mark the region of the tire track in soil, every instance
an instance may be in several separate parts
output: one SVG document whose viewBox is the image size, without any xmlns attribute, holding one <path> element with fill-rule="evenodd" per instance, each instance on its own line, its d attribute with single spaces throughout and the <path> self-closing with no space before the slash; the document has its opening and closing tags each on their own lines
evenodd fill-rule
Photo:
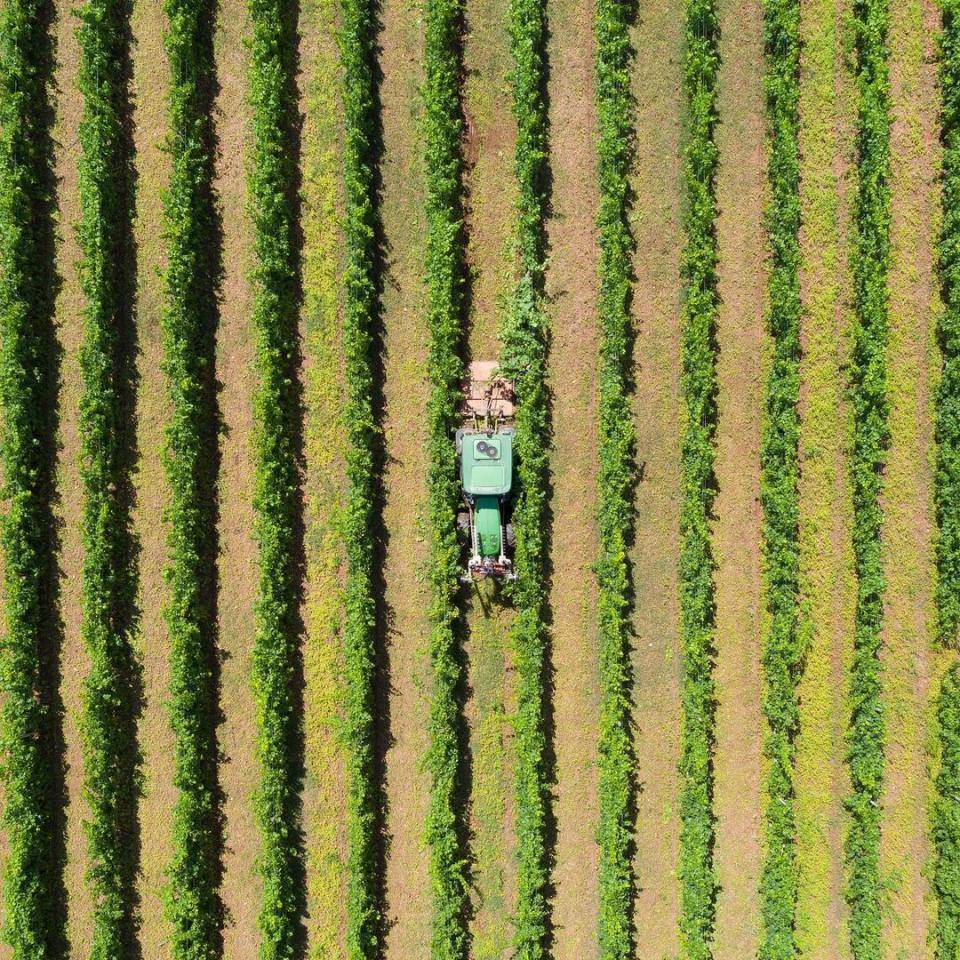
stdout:
<svg viewBox="0 0 960 960">
<path fill-rule="evenodd" d="M 469 690 L 465 706 L 471 769 L 470 827 L 472 882 L 471 955 L 476 960 L 495 960 L 509 955 L 513 935 L 512 918 L 516 909 L 513 808 L 515 760 L 509 718 L 514 711 L 510 678 L 508 639 L 513 615 L 497 585 L 485 582 L 470 589 L 467 605 L 466 654 Z M 516 138 L 509 73 L 513 64 L 508 28 L 509 0 L 466 0 L 464 111 L 466 118 L 467 262 L 471 271 L 468 357 L 476 360 L 498 359 L 500 325 L 514 279 L 514 259 L 509 245 L 514 232 L 517 190 L 513 168 Z"/>
<path fill-rule="evenodd" d="M 304 618 L 305 744 L 304 824 L 306 859 L 308 956 L 317 960 L 343 960 L 345 955 L 346 899 L 346 765 L 339 729 L 344 695 L 341 639 L 344 551 L 337 525 L 345 501 L 345 432 L 342 409 L 345 385 L 338 281 L 344 271 L 341 220 L 343 214 L 341 72 L 337 47 L 338 7 L 332 0 L 309 0 L 301 7 L 302 105 L 303 232 L 304 236 L 302 337 L 304 356 L 305 448 L 305 541 L 307 568 Z"/>
<path fill-rule="evenodd" d="M 760 428 L 762 404 L 762 369 L 765 344 L 763 311 L 765 283 L 763 217 L 765 194 L 763 60 L 763 16 L 760 4 L 744 4 L 720 2 L 720 57 L 718 149 L 721 157 L 717 183 L 719 260 L 717 484 L 713 537 L 716 553 L 716 684 L 715 811 L 717 819 L 715 862 L 719 883 L 714 954 L 717 960 L 738 958 L 756 953 L 760 924 L 758 890 L 762 831 L 761 594 Z"/>
<path fill-rule="evenodd" d="M 80 55 L 74 2 L 56 3 L 56 74 L 57 115 L 55 130 L 59 225 L 56 269 L 61 281 L 56 308 L 57 334 L 61 350 L 60 435 L 57 476 L 59 518 L 62 522 L 61 573 L 61 613 L 64 627 L 61 663 L 67 772 L 66 793 L 67 858 L 65 880 L 68 903 L 68 940 L 75 955 L 88 955 L 92 937 L 92 903 L 85 876 L 89 865 L 84 823 L 90 812 L 83 796 L 83 753 L 80 727 L 84 705 L 83 687 L 91 665 L 81 633 L 82 546 L 81 528 L 84 494 L 79 472 L 79 403 L 84 388 L 79 358 L 83 337 L 83 299 L 77 267 L 81 254 L 75 229 L 80 217 L 77 169 L 80 153 L 78 130 L 84 102 L 77 85 Z"/>
<path fill-rule="evenodd" d="M 258 580 L 252 499 L 254 486 L 253 399 L 256 384 L 253 337 L 250 324 L 251 292 L 247 277 L 253 265 L 252 228 L 247 213 L 246 167 L 251 132 L 247 90 L 249 51 L 245 42 L 251 33 L 246 0 L 220 0 L 215 38 L 215 57 L 219 89 L 215 115 L 219 152 L 215 186 L 221 202 L 224 271 L 216 353 L 220 414 L 223 423 L 219 485 L 219 560 L 218 637 L 221 653 L 221 723 L 217 736 L 224 759 L 219 770 L 224 801 L 224 849 L 221 894 L 227 918 L 224 933 L 224 956 L 236 960 L 254 960 L 261 940 L 257 924 L 263 888 L 254 866 L 260 843 L 251 802 L 261 774 L 256 757 L 256 714 L 251 682 L 251 659 L 255 630 L 254 609 Z"/>
<path fill-rule="evenodd" d="M 856 107 L 850 64 L 845 52 L 852 40 L 847 34 L 851 20 L 850 0 L 819 0 L 803 7 L 801 33 L 805 45 L 802 63 L 800 114 L 802 227 L 801 232 L 803 314 L 801 321 L 800 537 L 801 625 L 807 647 L 805 672 L 798 685 L 800 716 L 796 764 L 797 859 L 800 876 L 797 916 L 797 940 L 804 960 L 841 960 L 849 956 L 843 846 L 846 822 L 842 804 L 850 789 L 845 757 L 849 713 L 847 700 L 856 590 L 851 539 L 852 508 L 848 461 L 852 427 L 846 392 L 852 293 L 848 261 L 849 225 L 853 195 L 853 131 Z"/>
<path fill-rule="evenodd" d="M 137 321 L 140 381 L 137 399 L 139 470 L 135 478 L 137 499 L 133 524 L 141 545 L 141 634 L 145 703 L 140 729 L 145 789 L 141 805 L 142 877 L 141 883 L 142 915 L 141 941 L 144 958 L 166 960 L 171 956 L 170 928 L 164 916 L 163 893 L 173 849 L 171 812 L 175 801 L 173 782 L 173 739 L 168 710 L 170 680 L 168 635 L 163 613 L 170 597 L 162 574 L 168 559 L 166 522 L 159 522 L 170 500 L 161 457 L 170 410 L 166 379 L 161 370 L 163 351 L 161 320 L 165 304 L 163 282 L 159 274 L 165 263 L 162 194 L 169 180 L 169 156 L 163 150 L 167 135 L 167 98 L 169 87 L 169 68 L 163 44 L 167 21 L 157 0 L 135 0 L 132 18 L 135 167 L 137 178 L 135 237 L 137 245 Z"/>
<path fill-rule="evenodd" d="M 636 641 L 634 654 L 636 745 L 640 791 L 637 804 L 638 956 L 652 960 L 678 953 L 679 884 L 677 874 L 679 840 L 678 779 L 680 712 L 679 600 L 678 596 L 680 457 L 680 288 L 679 269 L 682 238 L 680 221 L 681 61 L 683 46 L 683 4 L 678 0 L 642 4 L 632 42 L 636 55 L 634 90 L 637 106 L 635 311 L 638 325 L 635 353 L 637 456 L 643 471 L 637 490 L 637 536 L 631 558 L 634 572 Z"/>
<path fill-rule="evenodd" d="M 927 940 L 932 902 L 926 873 L 931 851 L 928 832 L 927 801 L 933 789 L 928 751 L 941 672 L 948 659 L 935 645 L 934 561 L 932 388 L 939 360 L 933 325 L 941 307 L 934 263 L 936 232 L 939 228 L 939 166 L 937 70 L 935 40 L 940 20 L 933 0 L 907 0 L 891 20 L 891 242 L 892 246 L 890 336 L 888 351 L 891 438 L 883 499 L 886 590 L 882 656 L 887 745 L 881 841 L 881 871 L 891 881 L 890 908 L 884 924 L 884 956 L 894 960 L 906 956 L 920 960 L 933 956 L 933 942 Z"/>
<path fill-rule="evenodd" d="M 429 856 L 424 839 L 430 782 L 422 764 L 428 745 L 429 688 L 430 667 L 427 647 L 429 598 L 424 576 L 428 560 L 425 527 L 427 458 L 426 441 L 426 365 L 428 333 L 426 325 L 423 253 L 426 235 L 423 145 L 418 130 L 422 110 L 423 12 L 420 0 L 385 0 L 382 8 L 381 57 L 381 93 L 384 143 L 382 211 L 387 257 L 383 311 L 385 338 L 384 432 L 386 452 L 384 525 L 387 537 L 384 576 L 388 622 L 389 742 L 386 757 L 387 830 L 389 838 L 386 874 L 387 957 L 396 960 L 428 956 L 431 931 Z"/>
<path fill-rule="evenodd" d="M 555 809 L 557 831 L 553 920 L 556 931 L 554 960 L 587 960 L 598 955 L 598 795 L 599 665 L 596 580 L 592 568 L 598 555 L 597 488 L 599 334 L 597 320 L 599 248 L 596 221 L 599 204 L 596 145 L 598 137 L 594 84 L 595 52 L 592 5 L 553 0 L 547 4 L 550 23 L 550 67 L 549 100 L 551 129 L 552 211 L 548 226 L 550 256 L 546 282 L 552 328 L 549 367 L 554 438 L 551 457 L 553 526 L 552 573 L 549 599 L 552 621 L 553 711 L 557 782 Z"/>
</svg>

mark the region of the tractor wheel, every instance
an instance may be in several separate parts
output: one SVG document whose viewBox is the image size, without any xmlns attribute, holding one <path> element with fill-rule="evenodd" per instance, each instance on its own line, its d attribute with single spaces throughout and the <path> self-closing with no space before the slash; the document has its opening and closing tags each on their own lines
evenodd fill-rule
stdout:
<svg viewBox="0 0 960 960">
<path fill-rule="evenodd" d="M 515 535 L 512 523 L 507 523 L 505 526 L 505 541 L 506 547 L 509 551 L 513 551 L 515 547 Z"/>
<path fill-rule="evenodd" d="M 469 511 L 464 510 L 458 512 L 456 520 L 457 529 L 464 532 L 468 532 L 470 528 L 470 516 Z"/>
</svg>

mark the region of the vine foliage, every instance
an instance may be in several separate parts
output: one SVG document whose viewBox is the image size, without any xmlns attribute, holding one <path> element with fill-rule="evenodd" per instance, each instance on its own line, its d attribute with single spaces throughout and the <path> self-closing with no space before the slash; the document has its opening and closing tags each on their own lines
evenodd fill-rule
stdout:
<svg viewBox="0 0 960 960">
<path fill-rule="evenodd" d="M 685 960 L 708 960 L 712 953 L 717 883 L 713 862 L 715 819 L 713 810 L 715 689 L 713 677 L 715 616 L 714 565 L 709 527 L 715 498 L 716 362 L 717 281 L 716 188 L 718 153 L 714 139 L 717 118 L 718 40 L 719 28 L 714 0 L 687 0 L 685 26 L 686 48 L 682 82 L 689 131 L 684 152 L 685 242 L 681 265 L 685 296 L 682 309 L 681 384 L 684 424 L 681 448 L 680 579 L 681 638 L 683 650 L 680 813 L 681 949 Z"/>
<path fill-rule="evenodd" d="M 768 762 L 765 817 L 766 847 L 760 883 L 762 931 L 759 960 L 792 960 L 796 954 L 795 920 L 799 880 L 795 850 L 794 765 L 799 716 L 796 686 L 802 666 L 802 643 L 798 627 L 799 605 L 799 414 L 801 294 L 800 289 L 800 165 L 799 161 L 800 7 L 798 0 L 767 0 L 764 7 L 766 68 L 765 87 L 770 148 L 768 174 L 770 197 L 767 213 L 767 227 L 771 256 L 768 319 L 773 354 L 767 381 L 761 451 L 761 493 L 765 599 L 769 618 L 762 648 L 765 685 L 763 705 L 768 725 L 765 747 Z"/>
<path fill-rule="evenodd" d="M 81 368 L 84 390 L 80 403 L 81 475 L 85 494 L 82 523 L 83 559 L 81 631 L 90 661 L 83 707 L 84 792 L 89 811 L 86 823 L 89 884 L 93 903 L 93 928 L 90 955 L 97 960 L 116 960 L 137 956 L 139 840 L 136 827 L 140 784 L 140 759 L 136 728 L 141 698 L 141 668 L 133 645 L 137 624 L 137 547 L 131 526 L 132 482 L 135 454 L 133 407 L 134 277 L 131 236 L 133 208 L 129 110 L 129 12 L 126 0 L 90 0 L 80 11 L 79 44 L 81 53 L 78 84 L 84 103 L 79 132 L 81 151 L 78 168 L 81 219 L 78 232 L 81 251 L 80 280 L 85 300 Z"/>
</svg>

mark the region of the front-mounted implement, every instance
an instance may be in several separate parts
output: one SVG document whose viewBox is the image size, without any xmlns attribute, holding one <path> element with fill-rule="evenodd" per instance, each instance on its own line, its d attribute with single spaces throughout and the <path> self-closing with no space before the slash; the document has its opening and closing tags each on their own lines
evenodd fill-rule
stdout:
<svg viewBox="0 0 960 960">
<path fill-rule="evenodd" d="M 459 462 L 464 508 L 458 516 L 458 526 L 467 536 L 467 569 L 462 579 L 466 582 L 487 577 L 510 580 L 514 577 L 512 566 L 513 534 L 509 516 L 512 489 L 514 397 L 512 383 L 497 375 L 495 363 L 487 361 L 471 363 L 461 408 L 464 425 L 456 431 L 456 448 Z"/>
</svg>

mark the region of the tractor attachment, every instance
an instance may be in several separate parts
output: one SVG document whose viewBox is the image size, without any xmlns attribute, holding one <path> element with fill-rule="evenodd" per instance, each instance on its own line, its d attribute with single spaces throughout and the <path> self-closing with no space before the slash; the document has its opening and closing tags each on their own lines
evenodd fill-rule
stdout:
<svg viewBox="0 0 960 960">
<path fill-rule="evenodd" d="M 465 582 L 483 578 L 514 579 L 512 566 L 513 532 L 508 517 L 512 488 L 513 436 L 512 420 L 514 412 L 513 385 L 497 375 L 494 362 L 478 362 L 471 365 L 468 377 L 464 384 L 464 399 L 460 410 L 466 424 L 456 431 L 455 439 L 465 508 L 458 514 L 458 527 L 466 534 L 468 555 L 467 570 L 461 579 Z"/>
</svg>

